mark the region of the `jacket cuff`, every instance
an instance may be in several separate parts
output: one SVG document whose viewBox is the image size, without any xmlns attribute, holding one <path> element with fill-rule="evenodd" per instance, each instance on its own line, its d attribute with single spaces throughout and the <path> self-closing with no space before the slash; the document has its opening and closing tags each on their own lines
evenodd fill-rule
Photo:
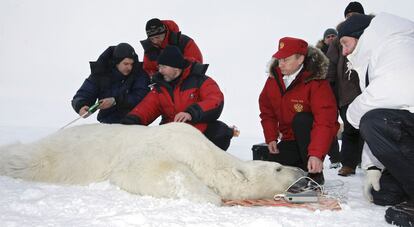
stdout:
<svg viewBox="0 0 414 227">
<path fill-rule="evenodd" d="M 190 114 L 192 118 L 191 122 L 196 123 L 200 121 L 201 115 L 201 108 L 196 104 L 192 104 L 194 105 L 191 105 L 184 111 Z"/>
</svg>

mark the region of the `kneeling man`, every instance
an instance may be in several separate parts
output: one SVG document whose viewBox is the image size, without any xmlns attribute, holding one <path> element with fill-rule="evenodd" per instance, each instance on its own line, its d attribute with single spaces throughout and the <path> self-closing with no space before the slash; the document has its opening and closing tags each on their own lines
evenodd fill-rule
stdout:
<svg viewBox="0 0 414 227">
<path fill-rule="evenodd" d="M 270 154 L 269 159 L 285 165 L 295 166 L 309 172 L 308 176 L 321 184 L 325 183 L 322 170 L 324 158 L 329 151 L 339 127 L 337 120 L 337 108 L 335 98 L 328 82 L 325 78 L 327 67 L 327 59 L 320 50 L 308 46 L 307 42 L 301 39 L 289 37 L 280 39 L 278 51 L 273 55 L 274 60 L 270 68 L 270 74 L 260 95 L 259 99 L 261 123 Z"/>
<path fill-rule="evenodd" d="M 414 226 L 414 94 L 413 90 L 414 78 L 413 72 L 414 68 L 412 58 L 414 51 L 414 22 L 389 14 L 381 13 L 373 18 L 365 15 L 352 15 L 338 27 L 340 42 L 343 47 L 343 55 L 347 55 L 353 69 L 358 72 L 362 92 L 349 106 L 347 113 L 347 119 L 355 128 L 359 128 L 362 136 L 368 146 L 364 146 L 362 160 L 362 167 L 368 170 L 365 187 L 365 194 L 368 199 L 379 205 L 394 205 L 386 210 L 385 218 L 387 222 L 402 226 Z"/>
<path fill-rule="evenodd" d="M 125 117 L 121 123 L 126 124 L 135 124 L 148 125 L 161 115 L 162 119 L 161 124 L 171 122 L 186 122 L 191 124 L 198 129 L 217 146 L 226 151 L 234 132 L 237 133 L 235 129 L 229 127 L 224 123 L 217 120 L 221 114 L 224 103 L 224 96 L 217 84 L 213 79 L 205 75 L 208 66 L 202 64 L 185 60 L 180 50 L 174 46 L 167 46 L 158 58 L 159 72 L 152 77 L 153 85 L 152 91 L 146 96 L 142 102 L 138 105 Z"/>
</svg>

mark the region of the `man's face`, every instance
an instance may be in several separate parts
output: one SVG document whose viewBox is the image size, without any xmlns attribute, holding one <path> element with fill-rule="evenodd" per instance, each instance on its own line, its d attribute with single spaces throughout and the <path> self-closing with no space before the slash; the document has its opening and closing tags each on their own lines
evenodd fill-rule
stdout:
<svg viewBox="0 0 414 227">
<path fill-rule="evenodd" d="M 337 36 L 333 34 L 331 34 L 327 36 L 324 38 L 324 43 L 329 46 L 332 42 Z"/>
<path fill-rule="evenodd" d="M 116 65 L 117 68 L 119 72 L 125 76 L 127 76 L 131 73 L 133 66 L 134 60 L 129 58 L 124 58 L 121 62 Z"/>
<path fill-rule="evenodd" d="M 172 67 L 165 65 L 159 65 L 158 68 L 159 73 L 161 73 L 162 74 L 165 81 L 169 82 L 175 79 L 180 75 L 181 71 L 181 69 Z"/>
<path fill-rule="evenodd" d="M 342 51 L 342 55 L 346 56 L 352 53 L 357 45 L 358 39 L 352 37 L 344 36 L 340 39 L 340 44 L 341 44 L 343 48 Z"/>
<path fill-rule="evenodd" d="M 283 75 L 290 75 L 297 71 L 300 67 L 304 60 L 304 56 L 302 55 L 294 54 L 286 58 L 279 59 L 279 67 Z"/>
<path fill-rule="evenodd" d="M 159 47 L 160 47 L 164 39 L 165 39 L 166 33 L 162 33 L 164 34 L 160 34 L 155 36 L 149 37 L 149 39 L 153 45 L 155 45 Z"/>
</svg>

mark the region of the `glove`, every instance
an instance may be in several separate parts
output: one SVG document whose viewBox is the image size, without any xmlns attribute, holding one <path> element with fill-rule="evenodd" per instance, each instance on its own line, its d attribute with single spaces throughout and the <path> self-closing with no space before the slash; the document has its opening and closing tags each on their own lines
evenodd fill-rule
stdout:
<svg viewBox="0 0 414 227">
<path fill-rule="evenodd" d="M 120 123 L 123 124 L 127 125 L 140 124 L 141 122 L 139 118 L 139 117 L 132 115 L 126 115 L 123 119 L 122 118 Z"/>
<path fill-rule="evenodd" d="M 380 185 L 381 171 L 377 168 L 369 168 L 366 173 L 366 177 L 364 187 L 364 195 L 368 201 L 369 200 L 371 203 L 373 200 L 373 196 L 372 198 L 371 190 L 374 189 L 375 191 L 379 191 L 380 189 Z"/>
</svg>

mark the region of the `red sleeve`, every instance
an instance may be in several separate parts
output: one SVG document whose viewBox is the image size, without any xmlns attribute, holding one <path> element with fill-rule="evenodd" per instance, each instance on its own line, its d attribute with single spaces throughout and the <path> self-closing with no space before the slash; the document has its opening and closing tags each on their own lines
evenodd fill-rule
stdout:
<svg viewBox="0 0 414 227">
<path fill-rule="evenodd" d="M 155 90 L 151 90 L 145 97 L 141 102 L 130 111 L 128 115 L 132 115 L 137 116 L 140 120 L 142 125 L 148 125 L 152 123 L 155 119 L 161 115 L 159 97 L 158 99 L 158 94 Z"/>
<path fill-rule="evenodd" d="M 196 62 L 203 63 L 203 58 L 202 54 L 200 50 L 194 41 L 195 40 L 190 40 L 187 44 L 184 50 L 184 52 L 183 54 L 186 60 L 193 62 Z"/>
<path fill-rule="evenodd" d="M 157 62 L 155 61 L 151 61 L 145 53 L 143 61 L 143 68 L 146 73 L 150 76 L 151 76 L 156 73 L 157 73 L 158 69 L 157 66 Z"/>
<path fill-rule="evenodd" d="M 145 53 L 143 61 L 143 68 L 146 73 L 150 76 L 154 75 L 153 74 L 157 73 L 158 70 L 157 65 L 158 65 L 156 61 L 151 61 Z"/>
<path fill-rule="evenodd" d="M 271 78 L 268 78 L 264 87 L 259 97 L 259 103 L 261 123 L 263 130 L 263 131 L 265 138 L 265 143 L 269 143 L 273 141 L 277 141 L 278 135 L 279 135 L 278 122 L 278 118 L 276 114 L 274 109 L 272 107 L 270 98 L 268 92 L 272 90 L 271 86 L 272 80 Z"/>
<path fill-rule="evenodd" d="M 217 84 L 213 79 L 209 78 L 204 81 L 199 90 L 200 101 L 196 103 L 189 106 L 186 110 L 186 112 L 190 113 L 192 117 L 192 122 L 196 123 L 199 122 L 206 122 L 218 119 L 221 114 L 223 108 L 224 100 L 224 96 Z"/>
<path fill-rule="evenodd" d="M 314 119 L 313 125 L 311 133 L 311 141 L 308 147 L 308 152 L 309 156 L 315 156 L 323 160 L 323 157 L 328 153 L 332 143 L 333 139 L 336 134 L 338 129 L 337 114 L 337 107 L 336 102 L 328 81 L 314 81 L 312 86 L 311 97 L 310 99 L 312 112 Z"/>
</svg>

